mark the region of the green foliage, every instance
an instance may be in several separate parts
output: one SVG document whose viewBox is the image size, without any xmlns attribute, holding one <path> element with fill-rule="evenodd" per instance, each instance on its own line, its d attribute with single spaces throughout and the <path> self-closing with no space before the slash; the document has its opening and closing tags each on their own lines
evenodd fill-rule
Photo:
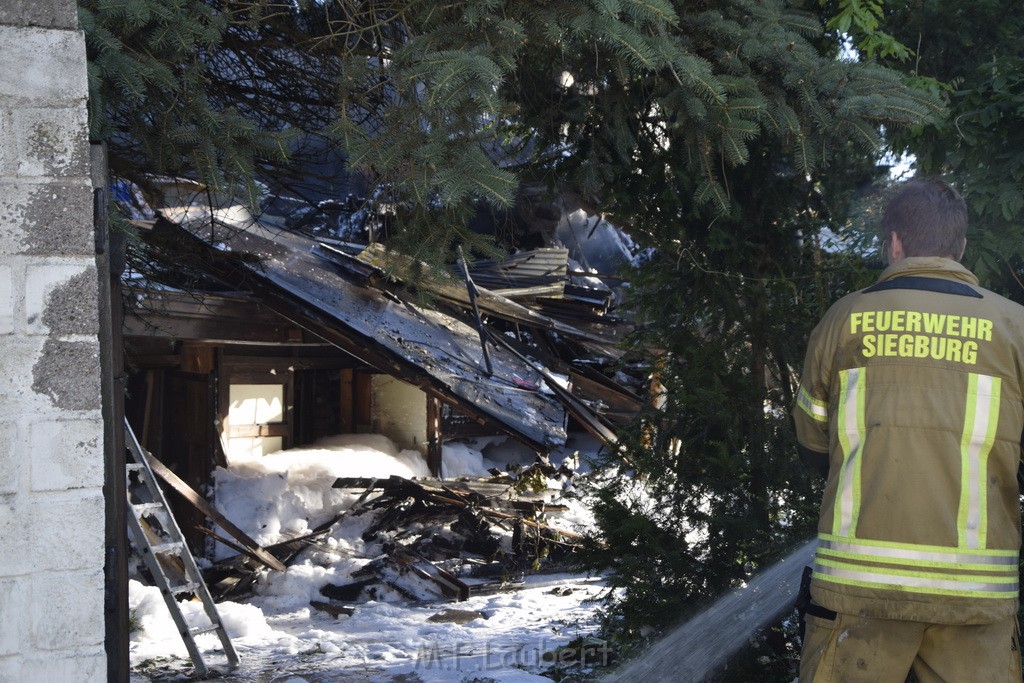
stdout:
<svg viewBox="0 0 1024 683">
<path fill-rule="evenodd" d="M 829 147 L 851 138 L 871 152 L 883 146 L 877 127 L 916 124 L 935 111 L 935 99 L 904 86 L 899 75 L 877 67 L 836 61 L 836 45 L 827 42 L 814 16 L 779 2 L 680 3 L 597 0 L 585 3 L 563 0 L 513 3 L 497 11 L 488 3 L 398 4 L 391 8 L 410 39 L 387 46 L 386 59 L 364 58 L 353 69 L 365 83 L 386 83 L 390 93 L 384 99 L 373 89 L 345 94 L 332 132 L 352 152 L 351 163 L 407 202 L 408 211 L 398 247 L 414 248 L 435 235 L 421 226 L 432 212 L 458 223 L 458 206 L 479 200 L 498 207 L 511 205 L 520 181 L 568 184 L 601 197 L 602 208 L 621 221 L 632 221 L 636 215 L 618 211 L 610 184 L 619 180 L 620 169 L 659 162 L 693 180 L 683 201 L 722 217 L 733 210 L 724 176 L 726 169 L 750 162 L 750 142 L 767 133 L 792 152 L 798 170 L 808 174 L 830 157 Z M 461 227 L 448 235 L 451 244 L 473 238 Z M 368 131 L 365 113 L 372 110 L 383 125 Z M 811 128 L 831 135 L 809 135 Z"/>
<path fill-rule="evenodd" d="M 979 276 L 989 281 L 1006 281 L 1007 276 L 1019 275 L 1024 258 L 1020 221 L 1024 204 L 1024 97 L 1024 59 L 1004 57 L 979 67 L 978 77 L 971 80 L 972 86 L 960 89 L 956 94 L 959 115 L 954 124 L 959 135 L 959 145 L 949 160 L 975 217 L 971 258 Z M 1023 300 L 1024 288 L 1018 281 L 1005 288 Z"/>
<path fill-rule="evenodd" d="M 609 550 L 596 545 L 586 559 L 606 572 L 624 597 L 611 606 L 607 623 L 609 636 L 628 643 L 647 630 L 661 631 L 772 562 L 787 548 L 813 534 L 820 494 L 798 461 L 788 415 L 807 334 L 830 303 L 844 293 L 866 284 L 877 275 L 852 257 L 822 253 L 815 242 L 796 237 L 845 214 L 856 187 L 870 175 L 870 164 L 857 176 L 833 161 L 834 173 L 808 181 L 795 174 L 774 178 L 748 166 L 729 178 L 743 219 L 722 218 L 710 225 L 693 218 L 688 235 L 673 249 L 663 248 L 633 274 L 633 303 L 641 319 L 634 343 L 647 364 L 633 370 L 654 376 L 663 387 L 664 404 L 623 437 L 623 453 L 641 479 L 614 478 L 596 490 L 595 514 Z M 757 148 L 759 162 L 780 161 L 769 149 Z"/>
<path fill-rule="evenodd" d="M 880 25 L 884 12 L 884 0 L 819 0 L 823 7 L 835 6 L 835 15 L 827 22 L 827 28 L 834 31 L 840 36 L 854 36 L 857 40 L 857 48 L 869 58 L 890 57 L 903 61 L 912 55 L 911 51 L 894 37 L 881 30 Z"/>
<path fill-rule="evenodd" d="M 214 102 L 209 89 L 210 55 L 219 50 L 229 22 L 226 14 L 195 0 L 80 0 L 79 19 L 87 41 L 90 90 L 90 126 L 92 138 L 109 143 L 112 170 L 117 175 L 143 181 L 146 174 L 192 175 L 207 184 L 214 192 L 239 192 L 255 204 L 256 189 L 253 182 L 260 161 L 283 157 L 284 137 L 264 129 L 229 103 Z"/>
<path fill-rule="evenodd" d="M 628 222 L 636 217 L 629 201 L 620 212 L 613 187 L 625 167 L 687 175 L 685 203 L 713 217 L 734 213 L 727 171 L 751 162 L 751 142 L 767 134 L 786 148 L 800 173 L 811 173 L 829 158 L 831 147 L 851 139 L 872 152 L 882 147 L 879 129 L 918 124 L 934 110 L 934 99 L 904 86 L 892 71 L 833 59 L 839 47 L 828 40 L 814 14 L 780 0 L 679 3 L 665 0 L 529 0 L 513 3 L 473 0 L 443 5 L 419 0 L 384 0 L 352 4 L 247 0 L 227 5 L 205 0 L 80 0 L 82 23 L 89 45 L 93 134 L 110 142 L 116 173 L 140 182 L 146 173 L 191 175 L 224 192 L 243 184 L 252 204 L 256 194 L 253 176 L 278 185 L 296 172 L 284 157 L 301 135 L 322 136 L 347 152 L 350 169 L 366 175 L 380 203 L 396 216 L 395 246 L 436 264 L 449 260 L 456 244 L 487 253 L 489 244 L 467 226 L 477 206 L 510 207 L 522 181 L 571 186 L 597 196 L 609 215 Z M 843 1 L 837 10 L 866 31 L 875 6 Z"/>
<path fill-rule="evenodd" d="M 603 205 L 642 245 L 652 247 L 651 257 L 630 276 L 637 326 L 632 371 L 653 377 L 663 386 L 663 407 L 647 415 L 623 438 L 622 453 L 636 478 L 614 479 L 596 489 L 595 514 L 608 548 L 595 544 L 586 557 L 591 566 L 603 568 L 623 596 L 608 607 L 607 634 L 627 650 L 649 632 L 659 632 L 774 561 L 785 549 L 812 536 L 820 495 L 797 461 L 788 415 L 808 332 L 834 300 L 877 276 L 857 257 L 823 252 L 817 238 L 823 225 L 845 234 L 851 206 L 883 173 L 878 164 L 886 144 L 884 132 L 925 123 L 940 111 L 932 94 L 909 89 L 901 75 L 873 64 L 838 60 L 836 44 L 807 30 L 812 18 L 772 3 L 730 3 L 728 8 L 699 20 L 715 49 L 702 54 L 711 71 L 719 101 L 671 86 L 672 77 L 646 79 L 639 123 L 630 132 L 632 165 L 612 163 L 618 153 L 609 115 L 591 129 L 587 143 L 603 174 Z M 792 658 L 792 648 L 780 645 L 774 655 L 781 661 Z M 680 10 L 681 24 L 693 19 Z"/>
<path fill-rule="evenodd" d="M 1024 52 L 1019 38 L 1024 28 L 1024 8 L 1020 4 L 993 0 L 982 0 L 969 5 L 931 0 L 924 2 L 891 2 L 887 25 L 901 40 L 920 44 L 913 74 L 944 85 L 938 91 L 948 102 L 947 116 L 894 137 L 898 147 L 915 155 L 919 171 L 944 174 L 953 180 L 964 196 L 972 213 L 965 262 L 985 284 L 1024 302 L 1024 228 L 1021 220 L 1024 198 Z"/>
</svg>

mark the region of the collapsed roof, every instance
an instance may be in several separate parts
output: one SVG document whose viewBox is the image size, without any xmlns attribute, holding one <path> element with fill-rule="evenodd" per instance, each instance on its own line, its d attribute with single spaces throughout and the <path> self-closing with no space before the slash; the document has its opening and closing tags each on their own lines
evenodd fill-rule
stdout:
<svg viewBox="0 0 1024 683">
<path fill-rule="evenodd" d="M 617 327 L 601 317 L 600 292 L 575 292 L 589 304 L 587 312 L 570 314 L 551 305 L 562 321 L 538 305 L 525 306 L 521 299 L 540 296 L 553 305 L 566 296 L 567 280 L 563 250 L 541 250 L 532 258 L 520 255 L 503 264 L 485 263 L 477 270 L 481 280 L 512 295 L 476 288 L 472 303 L 466 286 L 442 281 L 417 282 L 439 300 L 436 308 L 418 304 L 407 290 L 393 287 L 388 276 L 398 257 L 375 245 L 364 250 L 268 228 L 255 221 L 233 226 L 185 212 L 171 220 L 161 215 L 147 233 L 150 241 L 163 244 L 165 252 L 177 253 L 230 290 L 246 292 L 272 311 L 382 372 L 390 373 L 453 405 L 479 421 L 494 424 L 537 451 L 547 452 L 565 444 L 567 412 L 608 445 L 615 443 L 614 423 L 638 411 L 643 403 L 633 393 L 591 370 L 576 367 L 493 329 L 482 317 L 490 317 L 564 337 L 613 359 L 616 355 Z"/>
</svg>

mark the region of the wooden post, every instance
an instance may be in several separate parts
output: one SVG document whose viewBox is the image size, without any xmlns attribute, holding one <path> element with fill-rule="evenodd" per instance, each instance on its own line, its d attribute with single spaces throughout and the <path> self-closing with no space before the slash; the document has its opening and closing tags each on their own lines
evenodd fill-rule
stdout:
<svg viewBox="0 0 1024 683">
<path fill-rule="evenodd" d="M 356 430 L 360 427 L 371 428 L 373 420 L 372 399 L 372 374 L 364 372 L 357 372 L 354 377 L 354 413 Z"/>
<path fill-rule="evenodd" d="M 427 463 L 432 476 L 440 477 L 442 470 L 442 439 L 441 416 L 442 412 L 440 400 L 436 397 L 427 395 Z"/>
<path fill-rule="evenodd" d="M 227 455 L 226 448 L 229 435 L 228 414 L 230 403 L 230 378 L 224 362 L 224 347 L 217 347 L 215 351 L 215 370 L 213 374 L 214 380 L 213 388 L 215 409 L 214 432 L 216 437 L 214 441 L 215 455 L 215 461 L 218 466 L 227 467 Z"/>
<path fill-rule="evenodd" d="M 96 239 L 96 262 L 98 274 L 98 303 L 102 409 L 104 425 L 104 608 L 105 630 L 104 648 L 107 656 L 107 680 L 129 680 L 129 633 L 128 558 L 130 553 L 127 539 L 125 447 L 122 425 L 125 413 L 126 374 L 124 365 L 123 306 L 120 286 L 125 256 L 125 235 L 119 232 L 111 234 L 108 217 L 109 185 L 106 145 L 93 144 L 90 149 L 91 180 L 94 191 L 93 221 Z"/>
<path fill-rule="evenodd" d="M 355 415 L 354 406 L 355 402 L 354 385 L 354 370 L 351 368 L 342 368 L 340 371 L 340 429 L 341 433 L 349 434 L 355 432 Z"/>
</svg>

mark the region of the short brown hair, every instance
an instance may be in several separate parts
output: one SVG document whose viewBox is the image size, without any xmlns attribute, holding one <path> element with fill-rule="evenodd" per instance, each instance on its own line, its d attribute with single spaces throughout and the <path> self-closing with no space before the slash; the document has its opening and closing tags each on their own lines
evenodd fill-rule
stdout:
<svg viewBox="0 0 1024 683">
<path fill-rule="evenodd" d="M 905 256 L 934 256 L 960 258 L 965 241 L 968 222 L 967 206 L 960 194 L 948 183 L 939 178 L 927 177 L 908 181 L 889 203 L 882 218 L 881 230 L 884 241 L 892 231 L 901 239 Z"/>
</svg>

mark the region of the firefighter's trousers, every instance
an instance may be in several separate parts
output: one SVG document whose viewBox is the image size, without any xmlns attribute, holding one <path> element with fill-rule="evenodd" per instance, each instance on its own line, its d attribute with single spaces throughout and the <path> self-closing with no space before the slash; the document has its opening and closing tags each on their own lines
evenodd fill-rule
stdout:
<svg viewBox="0 0 1024 683">
<path fill-rule="evenodd" d="M 1022 683 L 1018 622 L 1015 616 L 996 623 L 976 625 L 943 625 L 862 617 L 839 613 L 833 621 L 808 615 L 800 669 L 799 683 L 904 683 L 911 669 L 920 683 L 971 683 L 983 681 L 989 683 Z"/>
</svg>

